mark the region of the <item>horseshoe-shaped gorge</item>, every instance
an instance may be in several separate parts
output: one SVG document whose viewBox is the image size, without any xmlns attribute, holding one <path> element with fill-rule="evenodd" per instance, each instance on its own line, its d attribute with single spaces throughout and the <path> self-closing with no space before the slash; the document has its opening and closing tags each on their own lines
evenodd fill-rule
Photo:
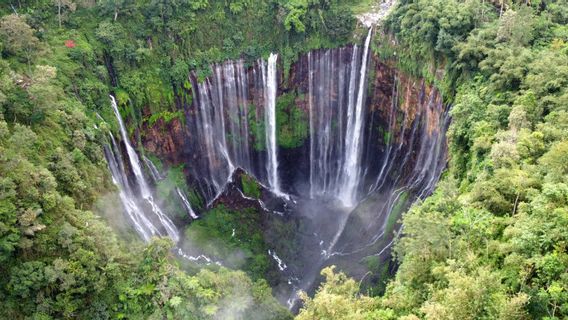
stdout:
<svg viewBox="0 0 568 320">
<path fill-rule="evenodd" d="M 281 276 L 270 281 L 288 296 L 298 289 L 309 290 L 321 267 L 331 263 L 341 265 L 360 277 L 366 273 L 365 259 L 388 260 L 393 233 L 401 228 L 396 221 L 413 202 L 431 194 L 446 163 L 445 135 L 449 119 L 447 108 L 438 89 L 397 71 L 368 52 L 373 30 L 369 30 L 363 44 L 334 49 L 312 51 L 300 57 L 289 69 L 285 80 L 276 54 L 245 67 L 243 60 L 225 62 L 211 66 L 211 75 L 200 82 L 193 73 L 187 76 L 192 86 L 181 106 L 185 118 L 143 129 L 139 132 L 145 150 L 171 166 L 182 166 L 189 190 L 204 202 L 187 204 L 188 216 L 182 220 L 195 219 L 194 213 L 205 216 L 210 208 L 221 206 L 229 210 L 237 210 L 250 205 L 250 197 L 243 192 L 243 183 L 257 183 L 262 190 L 259 201 L 263 206 L 252 206 L 262 218 L 263 236 L 273 255 L 270 268 L 276 270 L 280 262 Z M 122 177 L 130 182 L 118 183 L 128 189 L 140 189 L 140 193 L 127 192 L 125 207 L 139 198 L 147 199 L 145 182 L 137 176 L 141 170 L 153 171 L 149 161 L 145 165 L 130 151 L 132 147 L 125 144 L 127 157 L 122 158 L 114 140 L 107 148 L 111 164 L 116 158 L 124 164 L 110 166 L 117 181 Z M 163 213 L 138 209 L 128 214 L 145 240 L 156 235 L 168 235 L 193 256 L 203 255 L 220 263 L 227 258 L 203 252 L 171 230 L 171 221 L 163 218 Z M 275 224 L 284 224 L 294 232 L 282 238 L 276 236 Z M 179 195 L 179 200 L 185 202 L 186 196 Z"/>
<path fill-rule="evenodd" d="M 563 319 L 568 313 L 567 161 L 568 15 L 566 1 L 360 0 L 160 0 L 142 1 L 78 0 L 26 0 L 0 2 L 0 263 L 0 319 L 382 319 Z"/>
</svg>

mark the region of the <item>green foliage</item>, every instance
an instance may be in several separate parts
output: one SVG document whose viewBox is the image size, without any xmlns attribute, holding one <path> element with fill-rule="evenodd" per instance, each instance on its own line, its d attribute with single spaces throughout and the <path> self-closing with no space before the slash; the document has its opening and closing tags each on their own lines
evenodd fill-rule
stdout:
<svg viewBox="0 0 568 320">
<path fill-rule="evenodd" d="M 205 1 L 145 1 L 141 2 L 121 1 L 102 1 L 93 6 L 80 7 L 64 21 L 64 26 L 76 28 L 79 34 L 89 35 L 89 45 L 97 49 L 95 53 L 109 71 L 113 86 L 128 93 L 135 109 L 150 107 L 153 114 L 164 111 L 177 112 L 172 107 L 176 98 L 181 97 L 190 87 L 188 77 L 190 71 L 194 71 L 200 81 L 209 74 L 209 64 L 243 57 L 249 62 L 274 52 L 289 52 L 285 59 L 295 59 L 299 53 L 323 46 L 335 46 L 349 42 L 355 25 L 350 8 L 344 0 L 307 1 L 303 0 L 267 1 L 253 0 Z M 90 36 L 95 28 L 95 37 Z"/>
<path fill-rule="evenodd" d="M 54 27 L 59 23 L 51 0 L 13 3 L 20 15 L 8 14 L 0 19 L 0 163 L 0 295 L 2 302 L 1 319 L 164 319 L 222 319 L 226 318 L 259 319 L 290 319 L 291 315 L 272 298 L 271 291 L 265 281 L 252 282 L 244 273 L 221 269 L 215 272 L 206 269 L 192 276 L 180 270 L 171 254 L 172 246 L 169 240 L 157 239 L 146 247 L 132 237 L 128 243 L 119 240 L 100 217 L 92 213 L 88 208 L 101 208 L 102 196 L 114 189 L 100 145 L 107 135 L 108 125 L 95 116 L 95 111 L 108 120 L 114 117 L 108 103 L 109 83 L 118 79 L 118 87 L 114 88 L 119 103 L 129 116 L 139 117 L 142 103 L 159 101 L 156 107 L 171 106 L 173 98 L 165 89 L 171 82 L 161 69 L 161 63 L 147 51 L 129 42 L 133 30 L 109 21 L 98 23 L 90 5 L 81 6 L 70 16 L 71 2 L 63 1 L 62 28 Z M 171 193 L 172 188 L 186 186 L 182 168 L 172 168 L 158 191 Z M 128 12 L 131 2 L 103 1 L 99 4 Z M 180 116 L 179 112 L 163 109 L 152 120 L 161 118 L 167 121 Z M 135 66 L 143 61 L 151 62 L 145 77 Z M 185 66 L 178 62 L 171 75 L 180 77 Z M 193 2 L 191 7 L 199 11 L 207 5 L 207 1 Z M 0 9 L 2 15 L 13 9 L 2 3 Z M 193 192 L 189 192 L 191 201 L 203 201 Z M 126 72 L 129 66 L 135 71 Z"/>
<path fill-rule="evenodd" d="M 132 282 L 124 283 L 118 295 L 116 318 L 147 318 L 158 319 L 167 318 L 180 319 L 187 318 L 202 319 L 239 318 L 248 319 L 290 319 L 290 314 L 271 297 L 271 290 L 264 281 L 252 282 L 244 273 L 232 271 L 222 268 L 217 273 L 204 269 L 194 276 L 190 276 L 168 262 L 168 257 L 172 243 L 168 240 L 162 239 L 153 241 L 144 251 L 142 258 L 131 276 Z"/>
<path fill-rule="evenodd" d="M 305 17 L 308 7 L 308 0 L 291 0 L 286 3 L 285 7 L 288 11 L 286 16 L 284 20 L 284 25 L 287 31 L 293 30 L 299 33 L 303 33 L 306 31 L 306 27 L 302 21 Z"/>
<path fill-rule="evenodd" d="M 34 34 L 34 30 L 28 25 L 23 17 L 15 14 L 3 16 L 0 22 L 0 38 L 4 44 L 3 48 L 8 54 L 12 54 L 17 57 L 22 59 L 26 62 L 30 62 L 32 59 L 35 52 L 39 46 L 39 41 Z"/>
<path fill-rule="evenodd" d="M 393 232 L 395 225 L 400 217 L 404 209 L 408 199 L 408 194 L 407 192 L 403 192 L 398 198 L 391 211 L 387 220 L 387 223 L 385 227 L 385 232 L 386 234 L 390 234 Z"/>
<path fill-rule="evenodd" d="M 186 238 L 201 249 L 208 255 L 219 257 L 230 267 L 242 269 L 254 279 L 269 278 L 265 276 L 275 267 L 267 252 L 269 248 L 265 242 L 262 232 L 261 215 L 253 208 L 245 208 L 235 211 L 220 205 L 204 213 L 202 218 L 192 223 L 186 230 Z"/>
<path fill-rule="evenodd" d="M 197 208 L 199 209 L 204 208 L 205 204 L 203 199 L 201 196 L 195 189 L 191 188 L 188 192 L 188 200 L 193 208 Z"/>
<path fill-rule="evenodd" d="M 381 309 L 378 300 L 365 296 L 359 295 L 359 284 L 352 279 L 349 279 L 344 273 L 334 273 L 334 267 L 327 267 L 320 272 L 325 278 L 325 282 L 317 291 L 313 299 L 308 297 L 304 292 L 301 295 L 304 305 L 296 319 L 300 320 L 319 319 L 344 319 L 363 320 L 372 319 L 383 320 L 396 319 L 394 311 L 386 309 Z"/>
<path fill-rule="evenodd" d="M 278 97 L 276 103 L 277 135 L 278 145 L 285 148 L 294 148 L 302 146 L 308 135 L 309 128 L 308 117 L 306 113 L 296 106 L 295 102 L 296 96 L 292 93 L 285 93 Z"/>
<path fill-rule="evenodd" d="M 183 121 L 184 117 L 183 111 L 179 110 L 175 112 L 166 111 L 162 111 L 158 113 L 155 113 L 150 116 L 147 121 L 149 126 L 153 126 L 157 121 L 161 119 L 166 124 L 170 122 L 175 119 L 178 119 Z"/>
<path fill-rule="evenodd" d="M 372 255 L 365 258 L 361 260 L 366 266 L 368 270 L 369 274 L 364 280 L 369 280 L 367 284 L 362 286 L 360 290 L 362 292 L 364 292 L 371 297 L 375 297 L 384 295 L 387 285 L 391 281 L 393 277 L 393 273 L 391 264 L 382 260 L 379 256 Z"/>
<path fill-rule="evenodd" d="M 108 105 L 108 92 L 115 92 L 122 108 L 140 125 L 144 107 L 151 112 L 149 123 L 181 117 L 177 102 L 190 103 L 188 73 L 192 69 L 200 80 L 209 74 L 208 64 L 239 56 L 249 61 L 279 51 L 286 72 L 299 53 L 315 48 L 336 46 L 351 41 L 355 23 L 350 12 L 370 6 L 368 0 L 355 4 L 340 0 L 122 1 L 81 2 L 61 1 L 61 16 L 51 0 L 7 2 L 0 5 L 0 166 L 0 292 L 0 318 L 17 319 L 198 318 L 290 319 L 289 313 L 277 305 L 264 281 L 253 282 L 241 272 L 203 270 L 192 276 L 181 271 L 170 256 L 171 242 L 158 238 L 148 246 L 120 242 L 98 217 L 89 211 L 100 196 L 113 188 L 98 141 L 103 140 L 105 126 L 93 120 L 95 111 L 108 120 L 114 116 Z M 356 282 L 325 268 L 326 282 L 300 313 L 299 319 L 329 318 L 365 319 L 424 318 L 447 319 L 562 319 L 568 315 L 567 275 L 568 175 L 568 91 L 568 15 L 565 1 L 401 0 L 385 25 L 390 38 L 379 37 L 373 47 L 384 58 L 394 58 L 398 67 L 437 85 L 453 105 L 449 140 L 450 166 L 436 193 L 404 215 L 405 233 L 394 249 L 400 268 L 382 298 L 361 296 Z M 256 279 L 268 276 L 275 269 L 262 236 L 263 224 L 258 212 L 250 209 L 231 211 L 219 206 L 189 227 L 186 236 L 236 267 L 242 267 Z M 295 93 L 284 94 L 277 102 L 278 144 L 289 149 L 301 145 L 307 136 L 307 117 L 295 104 Z M 173 168 L 158 190 L 163 194 L 185 185 L 181 168 Z M 256 150 L 265 150 L 264 122 L 251 113 L 251 128 Z M 257 196 L 257 185 L 243 180 L 245 192 Z M 202 202 L 194 191 L 185 189 L 193 205 Z M 295 247 L 276 249 L 289 254 Z M 277 225 L 285 234 L 289 225 Z M 372 259 L 367 261 L 372 268 L 379 268 Z M 397 220 L 389 218 L 389 230 Z"/>
<path fill-rule="evenodd" d="M 568 301 L 564 288 L 568 287 L 564 244 L 567 239 L 557 231 L 565 225 L 566 199 L 564 195 L 564 183 L 568 173 L 565 167 L 566 126 L 558 121 L 566 115 L 563 103 L 566 93 L 568 51 L 564 39 L 553 36 L 563 27 L 548 8 L 537 6 L 513 5 L 498 18 L 489 9 L 490 2 L 463 1 L 438 2 L 415 1 L 401 3 L 389 20 L 389 26 L 403 49 L 398 49 L 400 64 L 406 61 L 425 62 L 433 68 L 415 73 L 428 76 L 441 62 L 445 64 L 445 77 L 456 91 L 451 112 L 452 122 L 449 132 L 450 161 L 449 174 L 444 178 L 435 194 L 403 216 L 404 234 L 395 247 L 396 258 L 401 263 L 395 279 L 388 286 L 380 304 L 395 311 L 398 316 L 444 319 L 514 319 L 537 318 L 559 319 L 566 316 Z M 438 77 L 437 83 L 448 82 Z"/>
<path fill-rule="evenodd" d="M 386 23 L 396 41 L 396 47 L 385 41 L 376 48 L 382 56 L 394 58 L 401 68 L 442 86 L 448 101 L 453 102 L 449 141 L 450 165 L 434 195 L 412 208 L 403 218 L 403 234 L 394 247 L 395 256 L 400 265 L 395 278 L 388 284 L 384 295 L 376 300 L 374 310 L 387 310 L 394 319 L 564 319 L 568 314 L 568 276 L 568 256 L 566 252 L 568 199 L 565 182 L 568 177 L 566 109 L 568 52 L 564 30 L 565 19 L 557 14 L 557 1 L 530 3 L 515 1 L 419 1 L 401 1 Z M 351 295 L 345 291 L 341 296 L 309 300 L 299 315 L 307 318 L 330 317 L 327 312 L 341 313 L 354 302 L 339 302 Z M 357 318 L 364 310 L 349 310 L 342 317 Z M 504 8 L 501 16 L 496 16 L 493 4 Z M 376 261 L 368 257 L 369 268 L 377 269 Z M 354 299 L 364 301 L 370 298 L 362 296 Z"/>
<path fill-rule="evenodd" d="M 259 183 L 252 177 L 248 175 L 244 174 L 241 177 L 241 183 L 243 191 L 243 192 L 246 196 L 251 197 L 257 199 L 259 199 L 261 195 L 261 192 Z"/>
<path fill-rule="evenodd" d="M 161 199 L 175 199 L 175 201 L 169 201 L 164 204 L 163 207 L 166 212 L 174 213 L 179 218 L 184 218 L 187 214 L 186 210 L 177 193 L 176 188 L 186 191 L 188 188 L 186 184 L 185 176 L 183 170 L 183 165 L 175 167 L 170 167 L 166 172 L 164 179 L 158 181 L 156 185 L 157 193 Z"/>
</svg>

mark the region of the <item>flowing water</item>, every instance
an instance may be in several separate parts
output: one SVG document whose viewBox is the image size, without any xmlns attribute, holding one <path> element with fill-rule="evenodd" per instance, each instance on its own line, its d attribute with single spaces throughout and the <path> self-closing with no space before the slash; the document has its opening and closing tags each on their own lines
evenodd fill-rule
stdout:
<svg viewBox="0 0 568 320">
<path fill-rule="evenodd" d="M 160 172 L 152 161 L 144 155 L 143 154 L 142 158 L 148 169 L 155 184 L 156 183 L 159 181 L 164 179 L 161 172 Z"/>
<path fill-rule="evenodd" d="M 328 50 L 324 52 L 308 52 L 308 68 L 309 76 L 307 89 L 310 123 L 310 150 L 309 154 L 310 174 L 310 198 L 321 197 L 334 198 L 340 200 L 345 207 L 351 208 L 356 204 L 358 197 L 362 149 L 362 140 L 365 112 L 366 83 L 369 47 L 372 33 L 369 29 L 361 55 L 357 44 L 352 48 L 341 48 L 337 50 Z"/>
<path fill-rule="evenodd" d="M 278 84 L 277 62 L 278 56 L 272 53 L 267 60 L 259 59 L 249 68 L 245 68 L 243 60 L 229 61 L 211 66 L 211 76 L 199 82 L 195 74 L 190 75 L 194 99 L 193 109 L 188 112 L 191 132 L 195 134 L 191 143 L 192 148 L 207 156 L 200 157 L 193 175 L 197 180 L 204 181 L 209 191 L 205 196 L 210 204 L 222 191 L 237 166 L 252 174 L 278 196 L 283 196 L 279 179 L 276 113 L 276 100 Z"/>
<path fill-rule="evenodd" d="M 126 149 L 130 166 L 135 177 L 136 185 L 141 197 L 151 209 L 158 222 L 155 226 L 149 218 L 138 220 L 144 227 L 140 228 L 143 236 L 147 241 L 149 233 L 145 230 L 150 230 L 150 235 L 155 235 L 157 230 L 164 230 L 169 237 L 175 242 L 178 242 L 179 238 L 178 232 L 175 226 L 168 216 L 164 213 L 154 199 L 143 173 L 138 155 L 130 143 L 115 98 L 111 95 L 111 104 L 119 125 L 120 131 L 122 136 L 122 140 Z M 130 196 L 135 195 L 131 192 L 128 201 L 135 203 L 135 198 L 130 197 Z M 120 175 L 126 177 L 123 169 Z M 137 216 L 144 216 L 146 215 L 138 213 Z"/>
<path fill-rule="evenodd" d="M 276 106 L 277 84 L 277 54 L 270 54 L 266 68 L 262 67 L 264 77 L 266 86 L 265 95 L 265 115 L 266 137 L 267 151 L 268 155 L 267 168 L 268 182 L 269 186 L 274 193 L 278 195 L 282 195 L 278 174 L 278 159 L 277 155 L 276 126 Z"/>
<path fill-rule="evenodd" d="M 105 146 L 104 150 L 107 161 L 112 177 L 114 183 L 117 187 L 119 191 L 119 196 L 125 212 L 128 217 L 131 221 L 135 229 L 146 242 L 153 236 L 161 235 L 159 231 L 154 225 L 146 216 L 144 212 L 138 203 L 137 198 L 132 190 L 123 166 L 122 157 L 112 133 L 110 136 L 111 140 L 110 146 Z"/>
<path fill-rule="evenodd" d="M 209 191 L 205 196 L 209 204 L 221 193 L 235 168 L 239 167 L 253 175 L 278 196 L 283 196 L 292 190 L 282 190 L 279 167 L 278 132 L 276 102 L 278 92 L 277 54 L 271 54 L 267 61 L 260 59 L 247 69 L 242 60 L 229 61 L 211 66 L 211 76 L 199 82 L 196 75 L 191 75 L 194 104 L 188 112 L 191 148 L 206 156 L 197 157 L 198 164 L 192 167 L 195 180 L 203 181 Z M 308 54 L 309 84 L 307 89 L 309 121 L 309 172 L 304 176 L 309 176 L 310 197 L 328 197 L 339 201 L 346 207 L 353 208 L 359 198 L 365 115 L 366 86 L 367 68 L 372 30 L 369 30 L 362 49 L 357 46 Z"/>
<path fill-rule="evenodd" d="M 199 218 L 191 206 L 184 192 L 178 187 L 175 188 L 175 189 L 185 208 L 189 216 L 193 219 L 197 219 Z"/>
<path fill-rule="evenodd" d="M 370 28 L 365 42 L 359 76 L 359 85 L 357 93 L 357 98 L 354 109 L 350 108 L 348 112 L 346 138 L 345 144 L 346 146 L 344 155 L 345 161 L 343 168 L 343 177 L 339 196 L 343 203 L 348 207 L 353 207 L 356 203 L 358 197 L 357 192 L 360 178 L 361 156 L 362 152 L 361 148 L 362 144 L 361 139 L 363 132 L 362 128 L 364 119 L 364 105 L 367 71 L 369 47 L 372 34 L 372 28 Z"/>
<path fill-rule="evenodd" d="M 221 261 L 216 261 L 200 253 L 199 248 L 189 248 L 194 254 L 190 254 L 181 247 L 185 246 L 180 239 L 178 231 L 175 225 L 154 199 L 151 189 L 144 175 L 139 158 L 129 140 L 115 98 L 111 95 L 111 104 L 118 122 L 124 147 L 128 156 L 128 161 L 124 160 L 119 145 L 112 134 L 110 134 L 110 144 L 104 146 L 104 151 L 114 183 L 119 191 L 119 196 L 125 212 L 135 229 L 144 241 L 148 242 L 152 237 L 157 236 L 161 237 L 166 236 L 176 243 L 176 253 L 181 257 L 187 260 L 208 265 L 213 263 L 217 265 L 222 265 Z M 175 188 L 176 193 L 191 219 L 199 219 L 191 206 L 185 193 L 179 188 Z M 155 183 L 164 178 L 154 164 L 147 157 L 143 158 Z M 135 178 L 133 182 L 129 177 L 133 175 Z M 128 169 L 125 164 L 129 164 Z"/>
</svg>

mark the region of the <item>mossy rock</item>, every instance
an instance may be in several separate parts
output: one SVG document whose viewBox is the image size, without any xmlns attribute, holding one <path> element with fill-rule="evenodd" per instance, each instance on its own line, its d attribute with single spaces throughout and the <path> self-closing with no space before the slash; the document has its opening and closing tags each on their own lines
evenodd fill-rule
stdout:
<svg viewBox="0 0 568 320">
<path fill-rule="evenodd" d="M 285 93 L 277 98 L 276 104 L 277 130 L 277 141 L 279 146 L 285 148 L 296 148 L 302 146 L 305 140 L 308 136 L 309 126 L 308 115 L 296 106 L 296 95 L 293 93 Z"/>
</svg>

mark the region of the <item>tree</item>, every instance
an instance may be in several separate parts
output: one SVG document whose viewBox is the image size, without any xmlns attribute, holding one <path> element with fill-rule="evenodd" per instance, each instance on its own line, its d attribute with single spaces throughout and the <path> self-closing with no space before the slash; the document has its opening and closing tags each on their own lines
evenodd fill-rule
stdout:
<svg viewBox="0 0 568 320">
<path fill-rule="evenodd" d="M 359 294 L 359 284 L 342 273 L 336 273 L 333 266 L 322 269 L 321 273 L 325 278 L 325 283 L 320 286 L 313 299 L 308 297 L 306 293 L 301 294 L 304 306 L 295 320 L 339 319 L 360 320 L 372 319 L 379 320 L 386 320 L 395 319 L 395 315 L 392 310 L 380 308 L 379 300 L 363 295 Z"/>
<path fill-rule="evenodd" d="M 568 172 L 568 141 L 563 141 L 553 145 L 550 149 L 539 161 L 543 166 L 547 173 L 547 177 L 552 180 L 563 180 Z"/>
<path fill-rule="evenodd" d="M 76 4 L 71 0 L 53 0 L 53 3 L 57 6 L 58 10 L 58 18 L 59 28 L 63 27 L 62 26 L 62 21 L 64 13 L 61 12 L 66 8 L 73 13 L 76 9 Z"/>
<path fill-rule="evenodd" d="M 303 33 L 307 30 L 303 20 L 308 10 L 308 0 L 290 0 L 285 6 L 287 13 L 284 22 L 285 27 L 287 31 L 294 30 L 299 33 Z"/>
<path fill-rule="evenodd" d="M 0 37 L 5 45 L 5 49 L 7 52 L 16 56 L 24 55 L 25 61 L 29 63 L 32 59 L 34 51 L 39 47 L 39 40 L 35 37 L 33 29 L 25 22 L 23 17 L 15 14 L 11 14 L 3 17 L 0 21 Z"/>
</svg>

